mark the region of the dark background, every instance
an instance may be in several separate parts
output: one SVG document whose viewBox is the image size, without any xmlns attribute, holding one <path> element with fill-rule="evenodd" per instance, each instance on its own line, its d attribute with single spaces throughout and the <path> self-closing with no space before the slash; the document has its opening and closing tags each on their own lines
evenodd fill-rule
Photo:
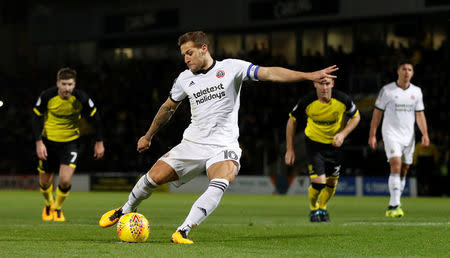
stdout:
<svg viewBox="0 0 450 258">
<path fill-rule="evenodd" d="M 383 85 L 396 79 L 396 65 L 399 60 L 410 59 L 415 63 L 415 75 L 412 82 L 422 88 L 431 140 L 440 155 L 419 155 L 410 174 L 419 178 L 419 195 L 447 195 L 449 148 L 448 121 L 449 65 L 450 1 L 378 1 L 374 3 L 363 1 L 253 0 L 237 1 L 211 1 L 196 5 L 182 1 L 130 1 L 125 5 L 120 1 L 53 1 L 0 1 L 0 49 L 2 57 L 0 63 L 0 100 L 4 102 L 0 110 L 0 173 L 4 175 L 35 174 L 36 160 L 35 147 L 31 129 L 32 108 L 40 92 L 55 85 L 56 73 L 59 68 L 68 66 L 78 70 L 78 86 L 93 98 L 100 110 L 104 126 L 106 157 L 100 161 L 93 161 L 93 131 L 89 123 L 83 122 L 80 157 L 77 173 L 110 172 L 144 172 L 158 158 L 181 140 L 182 134 L 190 119 L 189 104 L 184 102 L 166 127 L 157 134 L 149 151 L 140 155 L 135 151 L 137 139 L 146 132 L 159 107 L 167 97 L 173 81 L 186 67 L 178 52 L 177 37 L 186 31 L 203 30 L 211 36 L 213 57 L 218 60 L 231 57 L 244 59 L 259 65 L 282 66 L 304 71 L 311 71 L 335 64 L 339 66 L 336 88 L 350 93 L 361 111 L 362 119 L 358 127 L 349 137 L 345 146 L 344 175 L 386 176 L 389 170 L 383 150 L 370 151 L 367 144 L 372 108 L 377 93 Z M 301 175 L 305 171 L 300 128 L 297 148 L 299 152 L 297 166 L 288 169 L 284 164 L 284 151 L 285 127 L 288 115 L 300 96 L 313 89 L 312 84 L 305 82 L 291 85 L 277 85 L 273 83 L 246 83 L 241 91 L 240 127 L 240 142 L 243 150 L 241 175 Z M 277 36 L 285 32 L 293 34 L 296 49 L 293 62 L 286 56 L 277 52 Z M 348 28 L 351 48 L 343 49 L 331 46 L 331 35 L 334 28 Z M 310 30 L 317 31 L 324 38 L 322 51 L 307 51 Z M 235 35 L 241 47 L 239 51 L 233 53 L 223 41 Z M 263 44 L 249 48 L 247 43 L 254 38 L 264 38 Z"/>
</svg>

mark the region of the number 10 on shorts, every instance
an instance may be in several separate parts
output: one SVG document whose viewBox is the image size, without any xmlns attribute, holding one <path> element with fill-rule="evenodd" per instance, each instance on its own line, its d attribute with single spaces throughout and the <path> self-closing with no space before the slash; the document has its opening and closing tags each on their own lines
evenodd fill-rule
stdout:
<svg viewBox="0 0 450 258">
<path fill-rule="evenodd" d="M 237 154 L 233 151 L 228 150 L 224 150 L 224 159 L 230 159 L 237 160 L 238 158 Z"/>
</svg>

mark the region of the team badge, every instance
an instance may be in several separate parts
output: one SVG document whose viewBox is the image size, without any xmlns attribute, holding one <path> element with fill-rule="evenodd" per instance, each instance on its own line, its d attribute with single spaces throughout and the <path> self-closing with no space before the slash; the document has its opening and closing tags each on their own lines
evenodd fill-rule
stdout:
<svg viewBox="0 0 450 258">
<path fill-rule="evenodd" d="M 222 70 L 218 70 L 216 73 L 216 77 L 219 78 L 223 78 L 225 74 L 226 73 Z"/>
<path fill-rule="evenodd" d="M 413 95 L 412 94 L 410 98 L 413 100 L 415 100 L 415 96 Z"/>
</svg>

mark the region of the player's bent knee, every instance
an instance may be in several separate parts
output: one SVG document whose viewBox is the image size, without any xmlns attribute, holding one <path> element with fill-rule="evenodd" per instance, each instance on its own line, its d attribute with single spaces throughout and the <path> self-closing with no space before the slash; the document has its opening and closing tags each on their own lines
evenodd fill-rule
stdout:
<svg viewBox="0 0 450 258">
<path fill-rule="evenodd" d="M 209 167 L 207 173 L 210 180 L 216 179 L 220 178 L 225 179 L 231 183 L 233 182 L 237 174 L 238 165 L 233 161 L 228 160 L 226 161 L 219 162 L 214 164 Z"/>
<path fill-rule="evenodd" d="M 158 185 L 164 184 L 173 181 L 178 180 L 178 176 L 173 168 L 165 162 L 160 160 L 158 160 L 148 173 L 149 177 Z"/>
</svg>

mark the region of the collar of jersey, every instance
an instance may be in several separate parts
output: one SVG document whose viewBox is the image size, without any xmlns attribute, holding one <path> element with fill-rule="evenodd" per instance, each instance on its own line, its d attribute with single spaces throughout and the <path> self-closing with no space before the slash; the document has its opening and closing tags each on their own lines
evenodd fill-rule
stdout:
<svg viewBox="0 0 450 258">
<path fill-rule="evenodd" d="M 396 86 L 401 89 L 405 91 L 408 89 L 409 89 L 409 88 L 411 85 L 411 83 L 409 83 L 408 87 L 404 89 L 401 87 L 400 86 L 397 82 L 396 80 L 395 82 Z"/>
<path fill-rule="evenodd" d="M 215 65 L 216 64 L 216 60 L 213 60 L 213 63 L 208 69 L 204 70 L 200 70 L 197 72 L 192 74 L 196 75 L 201 74 L 205 74 L 211 70 Z"/>
</svg>

